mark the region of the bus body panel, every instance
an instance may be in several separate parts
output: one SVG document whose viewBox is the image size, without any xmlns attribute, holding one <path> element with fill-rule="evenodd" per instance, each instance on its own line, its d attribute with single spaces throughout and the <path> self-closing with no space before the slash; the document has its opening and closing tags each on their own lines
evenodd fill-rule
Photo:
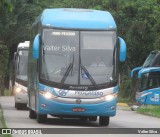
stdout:
<svg viewBox="0 0 160 137">
<path fill-rule="evenodd" d="M 144 91 L 139 93 L 139 91 L 136 95 L 136 100 L 141 104 L 156 105 L 160 105 L 160 91 L 159 93 L 160 89 L 160 88 L 154 88 L 156 89 L 152 89 L 146 90 Z"/>
<path fill-rule="evenodd" d="M 78 9 L 45 9 L 40 18 L 41 21 L 43 26 L 50 26 L 60 28 L 77 29 L 116 29 L 116 25 L 114 20 L 112 16 L 109 12 L 103 11 L 94 10 Z"/>
<path fill-rule="evenodd" d="M 68 104 L 56 102 L 53 100 L 49 100 L 44 98 L 43 96 L 39 95 L 38 96 L 37 108 L 38 113 L 43 114 L 60 115 L 73 115 L 90 116 L 115 116 L 116 112 L 116 106 L 117 100 L 116 98 L 111 101 L 107 102 L 100 103 L 94 104 L 95 103 L 89 104 Z M 84 112 L 73 112 L 74 107 L 75 108 L 79 109 L 84 109 L 84 111 L 82 110 Z M 83 99 L 81 99 L 82 101 L 83 103 Z M 114 107 L 114 111 L 113 109 Z"/>
<path fill-rule="evenodd" d="M 47 91 L 51 93 L 57 97 L 70 98 L 78 98 L 89 99 L 102 97 L 107 95 L 116 93 L 117 95 L 118 90 L 118 86 L 113 87 L 105 89 L 95 90 L 89 91 L 85 90 L 87 91 L 83 90 L 84 91 L 71 90 L 67 90 L 61 89 L 50 87 L 46 85 L 42 84 L 39 83 L 38 86 L 38 90 L 41 90 L 43 92 Z"/>
<path fill-rule="evenodd" d="M 97 97 L 93 98 L 81 98 L 75 97 L 75 94 L 69 97 L 64 97 L 59 95 L 53 90 L 55 89 L 42 84 L 37 84 L 39 85 L 37 89 L 38 90 L 44 90 L 49 91 L 54 94 L 57 95 L 56 98 L 54 98 L 48 99 L 43 96 L 37 90 L 37 94 L 32 93 L 31 98 L 32 102 L 30 105 L 33 110 L 37 111 L 37 113 L 42 114 L 61 115 L 72 115 L 91 116 L 114 116 L 116 115 L 116 111 L 117 97 L 118 88 L 117 86 L 112 88 L 109 88 L 113 90 L 104 89 L 107 91 L 105 95 L 116 94 L 114 98 L 110 101 L 106 101 L 104 98 L 104 95 L 102 96 Z M 82 112 L 73 112 L 73 108 L 82 108 L 86 111 Z M 77 104 L 77 99 L 80 99 L 80 102 L 81 100 L 80 104 Z M 71 91 L 69 92 L 73 92 L 75 91 Z M 87 92 L 89 91 L 85 91 L 83 92 Z M 36 98 L 37 100 L 34 99 Z"/>
</svg>

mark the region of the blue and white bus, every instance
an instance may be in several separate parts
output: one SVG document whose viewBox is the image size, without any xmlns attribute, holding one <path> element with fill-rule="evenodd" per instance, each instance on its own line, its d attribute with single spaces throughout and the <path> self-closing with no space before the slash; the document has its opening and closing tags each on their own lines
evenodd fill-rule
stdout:
<svg viewBox="0 0 160 137">
<path fill-rule="evenodd" d="M 139 81 L 138 84 L 139 85 L 138 88 L 136 95 L 136 100 L 137 100 L 139 104 L 156 105 L 160 105 L 160 67 L 147 67 L 149 68 L 144 68 L 139 71 L 138 74 Z"/>
<path fill-rule="evenodd" d="M 138 88 L 136 92 L 136 97 L 135 97 L 139 104 L 143 104 L 158 105 L 160 104 L 160 91 L 159 93 L 160 87 L 160 51 L 156 50 L 154 51 L 152 51 L 146 59 L 142 66 L 140 67 L 134 68 L 131 72 L 131 77 L 132 79 L 134 74 L 136 74 L 138 77 Z"/>
<path fill-rule="evenodd" d="M 116 115 L 116 110 L 118 86 L 117 84 L 118 76 L 118 66 L 119 62 L 124 62 L 126 57 L 126 45 L 123 39 L 117 36 L 117 29 L 116 24 L 112 16 L 109 12 L 105 11 L 92 10 L 88 9 L 61 8 L 59 9 L 45 9 L 32 26 L 32 36 L 29 54 L 28 80 L 29 80 L 28 86 L 29 96 L 29 118 L 37 118 L 38 123 L 42 123 L 46 122 L 48 113 L 49 114 L 56 117 L 76 117 L 85 120 L 96 121 L 99 115 L 99 124 L 104 126 L 109 124 L 110 117 Z"/>
<path fill-rule="evenodd" d="M 130 74 L 131 78 L 132 78 L 135 73 L 137 75 L 139 71 L 143 68 L 152 67 L 160 67 L 160 51 L 156 50 L 152 51 L 151 52 L 144 62 L 142 66 L 134 68 L 131 72 L 131 76 Z"/>
</svg>

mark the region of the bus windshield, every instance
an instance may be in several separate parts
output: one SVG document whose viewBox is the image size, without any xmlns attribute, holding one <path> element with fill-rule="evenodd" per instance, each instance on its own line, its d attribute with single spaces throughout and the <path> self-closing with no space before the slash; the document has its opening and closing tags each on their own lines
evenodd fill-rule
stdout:
<svg viewBox="0 0 160 137">
<path fill-rule="evenodd" d="M 157 72 L 153 72 L 142 74 L 142 78 L 140 80 L 139 87 L 139 91 L 143 91 L 148 89 L 152 89 L 160 87 L 160 73 L 158 70 Z"/>
<path fill-rule="evenodd" d="M 27 67 L 28 61 L 28 50 L 20 50 L 18 51 L 17 62 L 17 73 L 16 77 L 21 80 L 26 81 L 27 81 L 27 69 L 28 65 Z"/>
<path fill-rule="evenodd" d="M 149 73 L 144 73 L 146 74 L 142 74 L 142 76 L 138 83 L 140 84 L 138 86 L 139 92 L 141 92 L 147 89 L 147 84 Z"/>
<path fill-rule="evenodd" d="M 115 79 L 114 62 L 114 51 L 116 43 L 116 31 L 85 31 L 61 30 L 48 28 L 44 28 L 42 38 L 42 51 L 41 68 L 41 72 L 40 77 L 51 82 L 64 84 L 67 85 L 85 85 L 94 86 L 98 84 L 104 84 L 112 81 Z"/>
<path fill-rule="evenodd" d="M 143 65 L 144 69 L 146 67 L 148 67 L 152 65 L 151 63 L 152 63 L 154 58 L 156 55 L 156 53 L 151 53 L 146 60 Z"/>
</svg>

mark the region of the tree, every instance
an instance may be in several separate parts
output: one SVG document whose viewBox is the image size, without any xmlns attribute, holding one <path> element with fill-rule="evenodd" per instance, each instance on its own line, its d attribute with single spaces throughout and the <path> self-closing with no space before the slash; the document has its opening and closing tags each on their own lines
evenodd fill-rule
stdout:
<svg viewBox="0 0 160 137">
<path fill-rule="evenodd" d="M 0 94 L 4 95 L 4 83 L 8 68 L 8 55 L 9 55 L 7 46 L 6 45 L 7 34 L 6 32 L 8 28 L 9 21 L 8 17 L 10 12 L 11 12 L 13 8 L 11 2 L 8 0 L 0 0 Z"/>
<path fill-rule="evenodd" d="M 5 78 L 7 74 L 8 66 L 8 55 L 9 57 L 8 49 L 1 41 L 0 44 L 0 95 L 4 95 L 4 87 L 5 89 L 4 84 Z"/>
</svg>

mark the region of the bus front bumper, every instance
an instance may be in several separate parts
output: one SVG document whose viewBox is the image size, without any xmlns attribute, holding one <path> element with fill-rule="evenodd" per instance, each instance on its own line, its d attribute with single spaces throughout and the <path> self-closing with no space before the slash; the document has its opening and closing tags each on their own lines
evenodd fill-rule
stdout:
<svg viewBox="0 0 160 137">
<path fill-rule="evenodd" d="M 15 102 L 18 103 L 27 104 L 28 102 L 28 95 L 27 91 L 24 90 L 18 87 L 14 86 L 14 94 Z"/>
<path fill-rule="evenodd" d="M 43 114 L 58 115 L 66 115 L 83 116 L 115 116 L 116 114 L 116 107 L 117 99 L 116 97 L 110 101 L 107 101 L 99 103 L 94 103 L 90 104 L 84 103 L 86 104 L 80 103 L 81 104 L 73 103 L 66 103 L 58 102 L 52 99 L 47 99 L 40 95 L 39 95 L 37 107 L 37 110 L 39 114 Z M 81 99 L 82 101 L 83 103 L 83 99 Z"/>
</svg>

